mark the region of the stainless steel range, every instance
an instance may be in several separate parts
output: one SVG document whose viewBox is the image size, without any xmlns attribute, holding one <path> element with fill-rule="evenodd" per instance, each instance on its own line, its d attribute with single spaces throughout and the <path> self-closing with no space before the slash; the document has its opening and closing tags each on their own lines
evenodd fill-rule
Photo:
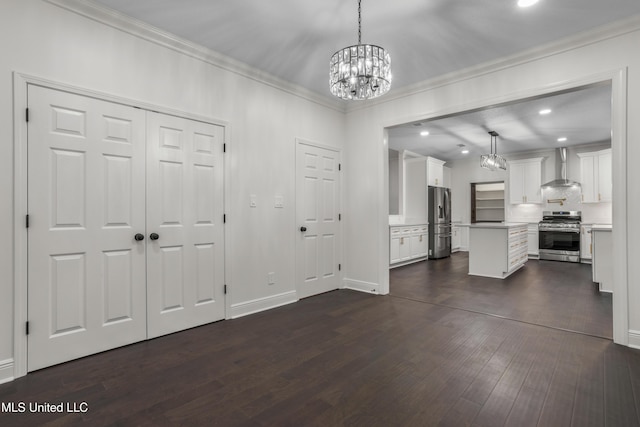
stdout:
<svg viewBox="0 0 640 427">
<path fill-rule="evenodd" d="M 539 259 L 544 260 L 551 260 L 573 262 L 580 262 L 580 235 L 581 215 L 581 211 L 543 211 L 543 220 L 539 222 Z"/>
</svg>

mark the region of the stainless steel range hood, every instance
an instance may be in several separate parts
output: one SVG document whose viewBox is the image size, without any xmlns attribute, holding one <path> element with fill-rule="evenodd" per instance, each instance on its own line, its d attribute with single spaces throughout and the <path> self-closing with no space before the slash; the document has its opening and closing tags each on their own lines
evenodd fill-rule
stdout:
<svg viewBox="0 0 640 427">
<path fill-rule="evenodd" d="M 564 147 L 558 149 L 560 160 L 561 167 L 560 168 L 560 178 L 554 180 L 546 183 L 541 186 L 542 189 L 549 188 L 560 188 L 581 187 L 581 183 L 567 179 L 567 149 Z"/>
</svg>

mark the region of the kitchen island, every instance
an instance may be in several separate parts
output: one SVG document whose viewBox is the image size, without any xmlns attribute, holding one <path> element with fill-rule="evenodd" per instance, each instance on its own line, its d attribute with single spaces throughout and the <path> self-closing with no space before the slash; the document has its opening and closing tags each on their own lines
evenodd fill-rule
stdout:
<svg viewBox="0 0 640 427">
<path fill-rule="evenodd" d="M 503 279 L 507 277 L 522 267 L 528 261 L 528 223 L 516 223 L 502 222 L 500 223 L 474 223 L 469 226 L 469 274 L 480 276 Z"/>
</svg>

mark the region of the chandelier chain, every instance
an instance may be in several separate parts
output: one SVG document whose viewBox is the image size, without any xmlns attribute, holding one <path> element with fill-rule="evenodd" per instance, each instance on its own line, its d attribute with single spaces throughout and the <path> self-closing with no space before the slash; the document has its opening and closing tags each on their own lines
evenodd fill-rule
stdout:
<svg viewBox="0 0 640 427">
<path fill-rule="evenodd" d="M 358 43 L 360 46 L 361 42 L 361 0 L 358 0 Z"/>
<path fill-rule="evenodd" d="M 346 100 L 361 100 L 374 98 L 384 94 L 389 90 L 392 79 L 389 54 L 380 46 L 368 44 L 362 44 L 361 33 L 362 18 L 361 13 L 361 0 L 358 0 L 358 44 L 346 47 L 335 52 L 330 61 L 329 80 L 330 90 L 333 95 Z"/>
</svg>

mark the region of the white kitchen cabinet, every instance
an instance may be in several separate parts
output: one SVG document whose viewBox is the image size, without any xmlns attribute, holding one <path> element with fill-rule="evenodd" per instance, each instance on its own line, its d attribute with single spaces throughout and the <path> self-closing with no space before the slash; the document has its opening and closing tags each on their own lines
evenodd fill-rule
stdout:
<svg viewBox="0 0 640 427">
<path fill-rule="evenodd" d="M 528 229 L 527 224 L 519 223 L 477 223 L 470 226 L 469 235 L 469 274 L 473 275 L 503 279 L 507 277 L 522 267 L 528 260 L 527 252 L 528 244 Z"/>
<path fill-rule="evenodd" d="M 427 157 L 426 163 L 427 167 L 427 186 L 435 186 L 444 187 L 444 164 L 447 162 L 436 159 L 432 157 Z"/>
<path fill-rule="evenodd" d="M 394 226 L 390 227 L 390 264 L 392 267 L 418 261 L 426 258 L 428 254 L 428 226 L 425 224 L 409 226 L 405 225 L 401 226 Z"/>
<path fill-rule="evenodd" d="M 443 169 L 443 186 L 446 188 L 451 188 L 452 184 L 451 179 L 452 170 L 451 167 L 444 166 Z"/>
<path fill-rule="evenodd" d="M 455 252 L 461 251 L 465 252 L 468 251 L 468 242 L 469 226 L 458 223 L 452 223 L 452 248 L 451 246 L 452 253 Z"/>
<path fill-rule="evenodd" d="M 454 223 L 452 225 L 452 229 L 451 250 L 452 252 L 456 252 L 460 250 L 461 242 L 461 235 L 460 231 L 461 227 Z"/>
<path fill-rule="evenodd" d="M 529 159 L 510 161 L 508 164 L 509 188 L 509 200 L 511 204 L 542 203 L 542 195 L 540 187 L 542 183 L 542 164 L 543 158 L 533 158 Z"/>
<path fill-rule="evenodd" d="M 592 224 L 582 224 L 581 226 L 580 247 L 581 245 L 580 254 L 581 262 L 586 263 L 591 263 L 592 257 Z"/>
<path fill-rule="evenodd" d="M 404 214 L 405 218 L 427 218 L 427 189 L 425 185 L 426 173 L 426 162 L 425 158 L 414 158 L 405 160 L 404 196 Z"/>
<path fill-rule="evenodd" d="M 596 152 L 582 153 L 577 154 L 580 160 L 580 179 L 582 190 L 582 203 L 588 203 L 611 202 L 612 198 L 612 153 L 610 148 Z"/>
<path fill-rule="evenodd" d="M 531 258 L 539 258 L 539 238 L 538 223 L 530 223 L 528 226 L 528 233 L 527 231 L 528 239 L 528 256 Z"/>
</svg>

